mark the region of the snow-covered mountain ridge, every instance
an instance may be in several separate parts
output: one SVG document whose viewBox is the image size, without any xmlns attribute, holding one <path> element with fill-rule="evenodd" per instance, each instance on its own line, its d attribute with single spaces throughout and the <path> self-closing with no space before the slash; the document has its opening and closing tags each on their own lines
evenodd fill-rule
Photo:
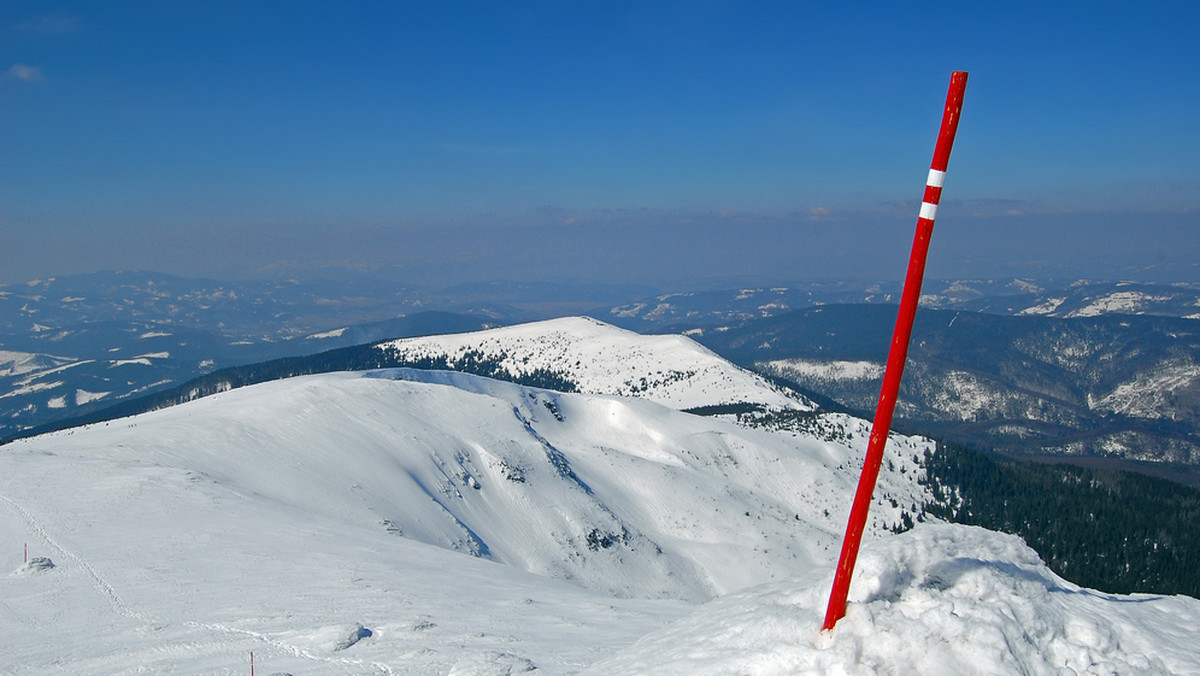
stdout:
<svg viewBox="0 0 1200 676">
<path fill-rule="evenodd" d="M 779 388 L 760 376 L 735 366 L 687 337 L 676 335 L 645 336 L 586 317 L 568 317 L 455 335 L 408 338 L 379 344 L 377 348 L 403 359 L 444 357 L 451 367 L 469 355 L 495 360 L 505 369 L 520 376 L 541 369 L 563 375 L 585 393 L 640 397 L 679 409 L 750 403 L 774 410 L 813 410 L 814 405 L 798 394 Z"/>
<path fill-rule="evenodd" d="M 150 413 L 14 442 L 0 449 L 0 561 L 12 573 L 0 576 L 0 673 L 244 672 L 251 650 L 262 673 L 413 674 L 609 673 L 661 673 L 690 664 L 678 650 L 714 655 L 709 667 L 723 673 L 800 674 L 812 663 L 831 673 L 941 673 L 947 665 L 988 673 L 1049 673 L 1089 665 L 1136 665 L 1148 673 L 1188 672 L 1200 664 L 1190 645 L 1163 631 L 1159 655 L 1129 636 L 1200 620 L 1200 601 L 1093 594 L 1058 581 L 1022 547 L 977 529 L 926 530 L 896 541 L 888 531 L 926 498 L 916 459 L 932 447 L 927 440 L 895 436 L 889 445 L 847 618 L 833 636 L 815 640 L 817 599 L 825 594 L 867 439 L 868 423 L 845 415 L 790 411 L 806 424 L 757 429 L 675 410 L 684 395 L 668 390 L 667 406 L 644 398 L 550 391 L 454 372 L 387 369 L 289 378 L 236 389 Z M 577 361 L 624 365 L 631 373 L 578 378 L 582 388 L 628 381 L 657 350 L 602 351 L 584 346 Z M 1023 667 L 1046 637 L 1057 638 L 1041 669 Z M 1006 607 L 1042 619 L 1028 645 L 1006 642 L 1025 633 L 1029 618 Z M 21 541 L 30 543 L 30 563 L 21 563 Z M 590 323 L 583 328 L 609 336 L 612 328 Z M 675 341 L 662 351 L 677 355 L 687 343 Z M 741 396 L 762 403 L 757 384 Z M 1050 595 L 1028 593 L 1040 579 Z M 533 361 L 542 345 L 523 346 Z M 1106 629 L 1109 620 L 1134 626 Z"/>
<path fill-rule="evenodd" d="M 22 655 L 24 661 L 0 666 L 67 664 L 68 668 L 115 664 L 111 648 L 151 625 L 167 624 L 162 652 L 149 665 L 210 664 L 216 650 L 247 643 L 286 662 L 315 650 L 282 637 L 327 631 L 325 626 L 297 626 L 291 613 L 312 617 L 309 604 L 327 604 L 358 582 L 330 581 L 330 590 L 309 590 L 306 570 L 310 559 L 360 581 L 359 558 L 374 562 L 399 539 L 501 564 L 499 578 L 532 574 L 571 582 L 604 598 L 682 599 L 692 602 L 829 565 L 868 433 L 862 421 L 833 415 L 847 443 L 834 443 L 785 431 L 769 432 L 676 411 L 646 400 L 537 390 L 459 373 L 398 370 L 299 377 L 243 388 L 131 418 L 18 441 L 0 451 L 0 488 L 4 528 L 58 564 L 51 571 L 5 578 L 6 612 L 18 626 L 47 627 L 60 612 L 119 616 L 114 630 L 81 636 L 39 651 L 0 643 L 0 655 Z M 924 499 L 911 458 L 925 451 L 927 441 L 896 438 L 903 451 L 885 473 L 869 532 L 881 536 L 900 520 L 894 504 L 912 505 Z M 347 627 L 399 621 L 385 607 L 361 600 Z M 404 557 L 394 569 L 375 562 L 363 584 L 389 586 L 388 576 L 408 576 Z M 31 578 L 43 589 L 85 607 L 67 612 L 29 588 Z M 397 647 L 380 637 L 365 652 L 384 664 Z M 213 627 L 223 627 L 228 639 L 197 646 L 197 633 L 212 642 Z M 261 586 L 238 580 L 245 570 L 263 570 Z"/>
<path fill-rule="evenodd" d="M 38 438 L 60 450 L 82 436 L 92 451 L 182 467 L 276 501 L 342 515 L 366 504 L 362 518 L 374 519 L 389 532 L 625 596 L 707 598 L 825 558 L 838 533 L 831 516 L 852 487 L 868 433 L 862 420 L 833 415 L 851 441 L 841 444 L 786 433 L 772 433 L 682 413 L 639 399 L 566 394 L 529 388 L 459 373 L 395 369 L 357 374 L 332 374 L 283 380 L 224 393 L 176 407 L 108 425 Z M 872 531 L 880 534 L 900 521 L 888 500 L 910 507 L 924 498 L 912 457 L 925 451 L 928 441 L 896 438 L 907 450 L 883 481 Z M 309 495 L 330 495 L 330 485 L 355 488 L 350 501 L 309 505 Z M 619 559 L 620 566 L 596 564 L 599 556 Z"/>
</svg>

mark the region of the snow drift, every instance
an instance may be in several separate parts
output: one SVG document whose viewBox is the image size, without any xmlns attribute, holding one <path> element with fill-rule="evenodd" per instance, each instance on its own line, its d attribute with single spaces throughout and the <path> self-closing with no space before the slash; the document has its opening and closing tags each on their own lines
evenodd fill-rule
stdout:
<svg viewBox="0 0 1200 676">
<path fill-rule="evenodd" d="M 833 570 L 736 593 L 707 604 L 688 617 L 647 636 L 620 655 L 593 666 L 587 674 L 864 674 L 1200 674 L 1200 658 L 1194 636 L 1200 601 L 1186 597 L 1108 595 L 1078 587 L 1054 575 L 1019 538 L 968 526 L 924 524 L 905 534 L 866 543 L 861 552 L 846 614 L 831 633 L 820 633 Z"/>
</svg>

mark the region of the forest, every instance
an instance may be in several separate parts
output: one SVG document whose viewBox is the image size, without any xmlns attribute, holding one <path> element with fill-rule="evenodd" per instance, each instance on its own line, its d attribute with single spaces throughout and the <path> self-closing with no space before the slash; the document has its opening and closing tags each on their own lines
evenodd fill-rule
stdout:
<svg viewBox="0 0 1200 676">
<path fill-rule="evenodd" d="M 1057 574 L 1077 584 L 1106 592 L 1200 595 L 1200 491 L 1174 482 L 1135 473 L 1058 464 L 1041 464 L 1005 459 L 953 444 L 939 443 L 936 451 L 924 454 L 925 484 L 934 496 L 917 519 L 933 516 L 957 523 L 975 525 L 1021 536 Z"/>
</svg>

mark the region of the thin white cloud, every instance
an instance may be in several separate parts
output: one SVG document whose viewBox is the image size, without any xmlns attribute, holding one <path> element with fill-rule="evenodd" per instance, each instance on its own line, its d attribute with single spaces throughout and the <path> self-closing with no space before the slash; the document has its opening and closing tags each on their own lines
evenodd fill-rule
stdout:
<svg viewBox="0 0 1200 676">
<path fill-rule="evenodd" d="M 7 72 L 8 77 L 27 82 L 40 82 L 44 80 L 44 75 L 40 67 L 17 63 L 10 67 Z"/>
</svg>

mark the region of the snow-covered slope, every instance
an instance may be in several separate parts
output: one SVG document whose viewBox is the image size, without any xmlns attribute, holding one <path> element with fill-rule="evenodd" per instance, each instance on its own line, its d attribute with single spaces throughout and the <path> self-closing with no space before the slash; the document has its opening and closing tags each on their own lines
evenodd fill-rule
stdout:
<svg viewBox="0 0 1200 676">
<path fill-rule="evenodd" d="M 462 374 L 399 369 L 302 377 L 242 388 L 140 416 L 15 442 L 0 449 L 0 673 L 246 673 L 252 651 L 260 673 L 445 674 L 576 673 L 595 665 L 594 673 L 686 673 L 689 659 L 715 673 L 804 673 L 812 663 L 832 673 L 945 673 L 940 667 L 999 664 L 1020 674 L 1028 654 L 1052 645 L 1048 664 L 1126 664 L 1188 672 L 1200 662 L 1171 642 L 1153 661 L 1134 637 L 1171 621 L 1188 628 L 1200 618 L 1200 601 L 1099 596 L 1056 580 L 1018 544 L 975 529 L 926 530 L 901 540 L 886 533 L 921 496 L 914 459 L 928 442 L 897 436 L 890 445 L 847 618 L 827 643 L 815 642 L 816 625 L 866 441 L 867 423 L 837 414 L 807 421 L 808 431 L 749 429 L 638 399 L 539 390 Z M 1093 631 L 1108 616 L 1135 627 Z"/>
<path fill-rule="evenodd" d="M 15 445 L 9 459 L 41 457 L 30 449 L 53 448 L 56 457 L 173 468 L 231 490 L 333 518 L 352 518 L 376 524 L 379 530 L 579 583 L 618 596 L 669 597 L 699 600 L 824 560 L 837 535 L 832 514 L 851 490 L 866 431 L 858 420 L 836 417 L 853 438 L 846 444 L 743 428 L 727 422 L 686 414 L 640 399 L 565 394 L 528 388 L 459 373 L 398 369 L 359 374 L 330 374 L 267 383 L 102 426 L 48 436 Z M 908 506 L 923 499 L 910 456 L 924 451 L 926 442 L 898 438 L 906 473 L 889 473 L 879 502 L 894 498 Z M 882 531 L 899 521 L 891 506 L 880 506 L 874 531 Z"/>
<path fill-rule="evenodd" d="M 908 533 L 863 545 L 846 615 L 829 634 L 819 632 L 832 579 L 832 570 L 766 585 L 717 600 L 668 627 L 644 637 L 630 649 L 585 671 L 589 674 L 648 674 L 711 675 L 736 674 L 1015 674 L 1038 675 L 1083 674 L 1200 674 L 1200 654 L 1195 641 L 1195 623 L 1200 614 L 1200 601 L 1188 597 L 1122 596 L 1103 594 L 1078 587 L 1057 577 L 1017 538 L 967 526 L 925 524 Z"/>
<path fill-rule="evenodd" d="M 15 442 L 0 451 L 0 513 L 9 544 L 3 590 L 5 623 L 25 628 L 0 640 L 0 670 L 61 664 L 74 673 L 118 671 L 121 650 L 129 654 L 127 665 L 206 672 L 232 651 L 254 649 L 294 668 L 400 669 L 429 610 L 407 598 L 415 584 L 450 586 L 416 594 L 430 608 L 457 607 L 431 623 L 469 625 L 474 596 L 484 608 L 547 598 L 529 591 L 529 575 L 572 583 L 574 598 L 603 598 L 606 618 L 644 628 L 680 611 L 677 600 L 695 601 L 829 565 L 867 434 L 862 422 L 836 415 L 824 423 L 846 443 L 741 427 L 641 400 L 536 390 L 464 374 L 404 370 L 325 374 L 243 388 L 141 416 Z M 909 457 L 924 452 L 924 441 L 896 438 L 904 453 L 884 478 L 870 531 L 877 537 L 900 519 L 891 499 L 907 507 L 922 498 Z M 515 632 L 524 657 L 552 672 L 596 660 L 609 642 L 632 641 L 625 629 L 564 654 L 529 657 L 542 639 L 528 633 L 543 620 Z M 484 583 L 454 589 L 450 572 L 421 584 L 429 566 L 449 572 L 462 559 L 466 573 L 523 589 L 495 596 Z M 19 538 L 57 566 L 40 572 L 20 569 Z M 467 640 L 462 655 L 495 644 L 505 622 L 478 620 L 487 640 Z M 550 610 L 597 630 L 594 599 L 581 611 Z M 621 598 L 668 599 L 646 611 L 637 603 L 615 604 Z M 350 653 L 333 648 L 356 636 L 365 646 Z M 453 665 L 439 650 L 418 665 Z M 81 628 L 111 622 L 115 628 L 90 634 Z M 50 631 L 70 632 L 50 640 L 31 640 Z"/>
<path fill-rule="evenodd" d="M 452 366 L 470 353 L 497 360 L 503 368 L 517 375 L 543 369 L 567 376 L 583 393 L 637 396 L 680 409 L 743 403 L 759 404 L 772 409 L 812 410 L 813 405 L 802 397 L 779 388 L 758 375 L 735 366 L 687 337 L 676 335 L 647 336 L 624 330 L 587 317 L 570 317 L 462 334 L 404 339 L 380 344 L 379 348 L 409 359 L 445 356 Z"/>
<path fill-rule="evenodd" d="M 1120 384 L 1108 394 L 1098 399 L 1089 398 L 1088 404 L 1091 409 L 1144 418 L 1166 418 L 1175 419 L 1188 417 L 1187 406 L 1180 412 L 1179 395 L 1200 390 L 1200 367 L 1189 358 L 1161 362 L 1156 368 L 1137 373 L 1133 378 Z"/>
</svg>

